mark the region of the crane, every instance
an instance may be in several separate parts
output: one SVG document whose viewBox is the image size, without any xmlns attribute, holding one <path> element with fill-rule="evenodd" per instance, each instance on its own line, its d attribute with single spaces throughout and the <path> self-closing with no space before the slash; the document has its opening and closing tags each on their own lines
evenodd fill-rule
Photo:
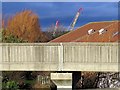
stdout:
<svg viewBox="0 0 120 90">
<path fill-rule="evenodd" d="M 55 26 L 53 33 L 53 35 L 54 37 L 57 29 L 58 29 L 59 21 L 57 19 Z"/>
<path fill-rule="evenodd" d="M 68 30 L 71 30 L 69 31 L 73 30 L 76 23 L 80 15 L 80 13 L 82 9 L 81 7 L 77 12 L 76 16 L 75 17 L 69 27 Z"/>
</svg>

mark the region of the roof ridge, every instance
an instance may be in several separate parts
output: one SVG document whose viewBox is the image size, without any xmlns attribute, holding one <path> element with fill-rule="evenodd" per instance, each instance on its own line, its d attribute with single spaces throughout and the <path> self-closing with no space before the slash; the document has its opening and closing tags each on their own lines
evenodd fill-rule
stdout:
<svg viewBox="0 0 120 90">
<path fill-rule="evenodd" d="M 89 22 L 92 23 L 101 23 L 104 22 L 102 23 L 107 22 L 117 22 L 115 21 L 119 22 L 120 20 L 114 20 L 112 21 L 105 21 L 93 22 Z"/>
</svg>

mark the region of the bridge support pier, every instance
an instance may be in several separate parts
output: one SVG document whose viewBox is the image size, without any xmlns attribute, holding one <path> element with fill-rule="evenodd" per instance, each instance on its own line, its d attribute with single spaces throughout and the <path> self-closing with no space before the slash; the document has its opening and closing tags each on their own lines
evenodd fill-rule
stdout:
<svg viewBox="0 0 120 90">
<path fill-rule="evenodd" d="M 57 88 L 57 90 L 64 90 L 62 89 L 67 90 L 72 90 L 72 73 L 51 73 L 51 80 L 56 84 Z"/>
</svg>

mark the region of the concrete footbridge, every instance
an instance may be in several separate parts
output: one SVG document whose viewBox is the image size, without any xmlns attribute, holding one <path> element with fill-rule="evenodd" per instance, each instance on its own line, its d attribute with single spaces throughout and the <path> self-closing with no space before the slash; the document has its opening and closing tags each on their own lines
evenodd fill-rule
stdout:
<svg viewBox="0 0 120 90">
<path fill-rule="evenodd" d="M 1 58 L 0 59 L 0 70 L 7 71 L 24 71 L 47 71 L 113 71 L 119 71 L 119 52 L 120 48 L 119 47 L 119 43 L 116 42 L 112 43 L 85 43 L 81 42 L 83 43 L 1 43 L 0 46 Z"/>
</svg>

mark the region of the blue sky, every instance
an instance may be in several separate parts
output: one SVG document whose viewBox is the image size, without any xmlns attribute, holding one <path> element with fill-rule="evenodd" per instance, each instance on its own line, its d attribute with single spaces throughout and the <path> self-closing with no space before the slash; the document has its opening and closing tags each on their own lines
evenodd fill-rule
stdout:
<svg viewBox="0 0 120 90">
<path fill-rule="evenodd" d="M 77 23 L 76 24 L 76 28 L 90 22 L 100 21 L 104 21 L 117 20 L 118 18 L 118 3 L 116 2 L 33 2 L 4 2 L 3 1 L 2 6 L 3 13 L 2 13 L 4 18 L 6 18 L 15 14 L 15 13 L 23 10 L 26 9 L 32 10 L 34 12 L 39 16 L 40 20 L 40 24 L 42 28 L 42 30 L 44 30 L 48 27 L 53 24 L 55 24 L 56 20 L 59 20 L 62 25 L 66 27 L 68 27 L 74 18 L 76 13 L 81 6 L 83 9 Z"/>
</svg>

